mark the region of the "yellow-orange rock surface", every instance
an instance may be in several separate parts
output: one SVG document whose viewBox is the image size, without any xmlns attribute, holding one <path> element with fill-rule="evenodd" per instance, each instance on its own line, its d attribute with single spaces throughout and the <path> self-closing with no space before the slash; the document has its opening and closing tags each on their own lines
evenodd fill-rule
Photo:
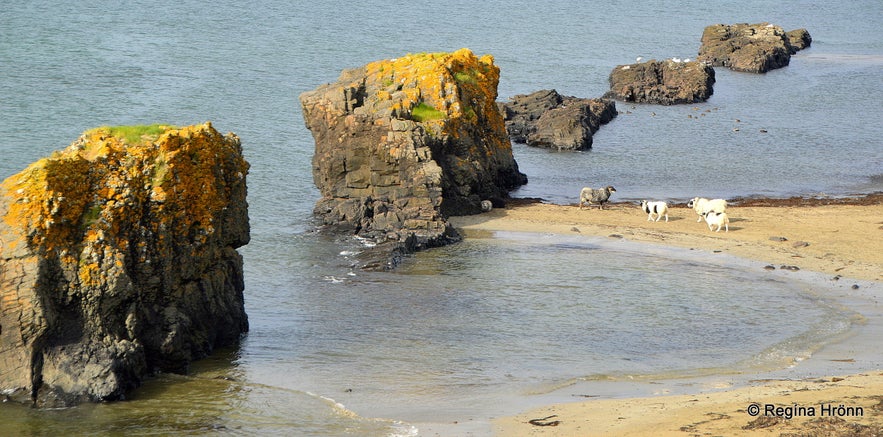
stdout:
<svg viewBox="0 0 883 437">
<path fill-rule="evenodd" d="M 233 134 L 222 135 L 208 124 L 179 128 L 161 125 L 151 134 L 129 138 L 108 127 L 89 130 L 66 149 L 36 162 L 0 184 L 0 391 L 13 399 L 43 406 L 73 405 L 79 402 L 120 399 L 152 371 L 184 371 L 192 360 L 206 356 L 214 347 L 235 343 L 248 326 L 243 304 L 242 258 L 235 249 L 249 242 L 246 178 L 249 166 L 242 156 L 239 139 Z"/>
<path fill-rule="evenodd" d="M 502 116 L 495 102 L 500 71 L 489 55 L 478 57 L 466 48 L 450 53 L 429 53 L 411 54 L 395 59 L 373 62 L 360 68 L 345 70 L 337 81 L 300 95 L 304 119 L 315 140 L 313 163 L 314 180 L 322 195 L 314 211 L 328 224 L 352 228 L 359 235 L 382 242 L 391 242 L 414 249 L 442 244 L 459 239 L 447 222 L 447 216 L 479 213 L 483 199 L 501 203 L 510 190 L 526 182 L 514 159 Z"/>
</svg>

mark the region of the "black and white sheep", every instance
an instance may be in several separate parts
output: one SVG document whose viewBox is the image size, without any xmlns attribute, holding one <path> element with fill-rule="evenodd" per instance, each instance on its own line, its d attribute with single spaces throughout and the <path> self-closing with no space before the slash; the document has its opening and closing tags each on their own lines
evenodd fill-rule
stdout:
<svg viewBox="0 0 883 437">
<path fill-rule="evenodd" d="M 599 209 L 603 209 L 603 203 L 608 201 L 612 193 L 616 191 L 614 187 L 610 186 L 604 187 L 606 188 L 595 189 L 588 187 L 581 188 L 580 197 L 579 208 L 582 209 L 584 203 L 592 204 L 595 203 L 599 204 Z"/>
<path fill-rule="evenodd" d="M 726 212 L 727 204 L 726 200 L 722 199 L 711 199 L 696 197 L 688 202 L 687 206 L 693 209 L 699 216 L 697 222 L 701 222 L 708 212 L 713 212 L 722 213 Z"/>
<path fill-rule="evenodd" d="M 719 212 L 709 211 L 704 214 L 704 218 L 710 230 L 714 230 L 716 232 L 720 231 L 721 227 L 725 227 L 725 232 L 728 232 L 728 228 L 729 220 L 727 214 L 724 212 Z M 713 229 L 714 226 L 718 226 L 716 230 Z"/>
<path fill-rule="evenodd" d="M 665 221 L 668 222 L 668 206 L 667 202 L 663 201 L 656 201 L 648 202 L 647 200 L 643 200 L 641 206 L 643 211 L 648 214 L 648 221 L 653 221 L 658 222 L 663 215 L 665 216 Z M 653 218 L 654 213 L 656 216 L 655 221 Z"/>
</svg>

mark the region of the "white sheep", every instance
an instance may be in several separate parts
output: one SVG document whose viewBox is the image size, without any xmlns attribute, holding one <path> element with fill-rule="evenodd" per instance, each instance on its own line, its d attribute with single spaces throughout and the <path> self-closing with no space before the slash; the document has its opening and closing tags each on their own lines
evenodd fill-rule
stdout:
<svg viewBox="0 0 883 437">
<path fill-rule="evenodd" d="M 728 228 L 729 220 L 727 214 L 724 212 L 719 212 L 709 211 L 704 214 L 705 221 L 708 224 L 709 230 L 713 230 L 714 225 L 718 227 L 714 232 L 719 232 L 722 226 L 725 227 L 725 232 L 728 232 Z"/>
<path fill-rule="evenodd" d="M 727 202 L 723 199 L 716 199 L 710 200 L 706 198 L 702 198 L 696 197 L 688 202 L 687 206 L 693 209 L 699 216 L 697 222 L 701 222 L 707 212 L 712 212 L 725 213 L 727 206 Z"/>
<path fill-rule="evenodd" d="M 665 221 L 668 222 L 668 206 L 667 202 L 663 201 L 658 201 L 648 202 L 647 200 L 643 200 L 641 206 L 642 210 L 646 213 L 648 213 L 648 221 L 653 221 L 658 222 L 663 215 L 665 216 Z M 657 219 L 653 220 L 653 214 L 656 214 L 656 218 Z"/>
<path fill-rule="evenodd" d="M 599 204 L 599 209 L 603 209 L 603 203 L 607 202 L 611 194 L 616 191 L 614 187 L 609 186 L 599 189 L 595 189 L 587 187 L 581 189 L 579 207 L 582 210 L 584 202 L 590 204 L 595 203 Z"/>
</svg>

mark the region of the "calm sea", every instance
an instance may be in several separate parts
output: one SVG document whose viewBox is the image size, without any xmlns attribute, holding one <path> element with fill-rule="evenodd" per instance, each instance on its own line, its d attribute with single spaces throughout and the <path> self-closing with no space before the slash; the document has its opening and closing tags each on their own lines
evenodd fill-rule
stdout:
<svg viewBox="0 0 883 437">
<path fill-rule="evenodd" d="M 805 284 L 771 279 L 760 272 L 689 251 L 652 252 L 627 242 L 539 235 L 501 234 L 419 254 L 393 273 L 366 273 L 350 268 L 361 242 L 316 234 L 310 212 L 318 196 L 311 177 L 312 138 L 301 117 L 297 94 L 336 79 L 342 69 L 411 52 L 451 51 L 462 47 L 493 55 L 501 69 L 500 99 L 546 88 L 581 97 L 599 97 L 607 90 L 607 75 L 617 65 L 643 58 L 695 57 L 703 28 L 709 24 L 770 21 L 787 29 L 808 28 L 813 46 L 793 57 L 789 66 L 760 76 L 717 69 L 714 95 L 707 103 L 672 107 L 618 104 L 620 116 L 596 134 L 591 152 L 560 153 L 514 145 L 515 157 L 531 182 L 514 195 L 571 204 L 582 186 L 614 185 L 620 201 L 647 198 L 683 200 L 696 196 L 845 195 L 883 190 L 883 38 L 883 4 L 877 0 L 832 3 L 808 1 L 678 2 L 644 1 L 470 2 L 317 2 L 256 0 L 243 7 L 240 2 L 156 1 L 148 5 L 103 1 L 59 2 L 12 0 L 4 3 L 0 33 L 0 179 L 71 143 L 84 130 L 103 125 L 212 122 L 219 130 L 238 133 L 251 165 L 248 188 L 253 242 L 244 248 L 247 309 L 252 329 L 240 347 L 198 363 L 190 376 L 159 375 L 126 402 L 49 411 L 0 404 L 0 434 L 45 435 L 106 432 L 115 434 L 220 433 L 334 436 L 420 435 L 423 423 L 458 424 L 460 432 L 484 436 L 489 417 L 515 413 L 541 395 L 577 380 L 678 376 L 736 372 L 787 366 L 849 330 L 851 314 L 823 301 Z"/>
</svg>

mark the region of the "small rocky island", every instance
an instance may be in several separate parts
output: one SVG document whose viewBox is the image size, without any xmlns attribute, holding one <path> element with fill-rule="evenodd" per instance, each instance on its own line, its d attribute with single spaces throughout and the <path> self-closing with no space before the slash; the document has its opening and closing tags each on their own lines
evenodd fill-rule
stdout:
<svg viewBox="0 0 883 437">
<path fill-rule="evenodd" d="M 687 59 L 668 59 L 663 61 L 652 60 L 628 65 L 619 65 L 612 70 L 608 79 L 611 88 L 604 97 L 628 102 L 670 105 L 695 103 L 705 101 L 713 94 L 713 86 L 715 82 L 715 74 L 713 68 L 703 63 Z"/>
<path fill-rule="evenodd" d="M 447 220 L 448 216 L 480 213 L 483 203 L 501 206 L 510 190 L 526 183 L 526 176 L 519 172 L 503 120 L 496 104 L 499 69 L 490 55 L 478 57 L 466 48 L 450 53 L 423 53 L 374 62 L 362 67 L 343 71 L 338 80 L 300 95 L 305 124 L 314 137 L 313 178 L 322 196 L 313 210 L 325 224 L 374 241 L 378 244 L 377 252 L 387 251 L 394 256 L 384 260 L 367 262 L 362 268 L 387 268 L 395 264 L 398 254 L 458 241 L 460 237 Z"/>
<path fill-rule="evenodd" d="M 208 124 L 179 128 L 168 126 L 103 127 L 87 131 L 68 148 L 36 162 L 18 174 L 8 177 L 0 187 L 0 393 L 8 399 L 44 407 L 70 406 L 85 401 L 119 400 L 154 371 L 185 373 L 190 363 L 211 353 L 214 348 L 236 344 L 249 327 L 243 301 L 243 260 L 235 249 L 249 243 L 249 224 L 245 177 L 250 167 L 242 156 L 239 138 L 232 134 L 222 135 Z"/>
<path fill-rule="evenodd" d="M 516 95 L 508 101 L 498 103 L 500 110 L 503 114 L 507 130 L 512 141 L 526 144 L 530 146 L 550 148 L 560 150 L 586 150 L 592 147 L 594 134 L 601 126 L 610 122 L 616 117 L 617 113 L 614 101 L 609 99 L 591 99 L 560 95 L 555 89 L 538 91 L 525 95 Z"/>
<path fill-rule="evenodd" d="M 734 25 L 718 24 L 705 27 L 697 59 L 712 66 L 723 66 L 736 71 L 756 73 L 762 73 L 789 65 L 791 55 L 811 45 L 812 38 L 806 29 L 798 29 L 786 32 L 779 26 L 767 23 L 750 24 L 743 23 Z"/>
</svg>

